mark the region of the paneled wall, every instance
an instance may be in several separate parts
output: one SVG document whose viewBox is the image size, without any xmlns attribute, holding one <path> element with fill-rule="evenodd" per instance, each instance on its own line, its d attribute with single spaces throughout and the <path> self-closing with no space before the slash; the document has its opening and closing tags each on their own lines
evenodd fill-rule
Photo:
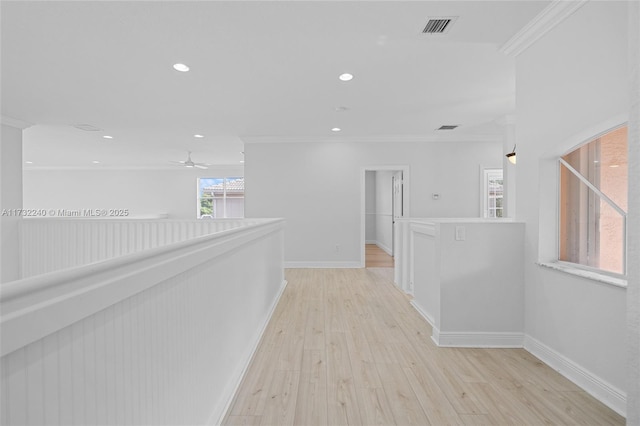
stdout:
<svg viewBox="0 0 640 426">
<path fill-rule="evenodd" d="M 104 261 L 100 269 L 90 265 L 6 284 L 2 297 L 1 421 L 3 425 L 167 424 L 214 424 L 221 419 L 283 288 L 283 224 L 278 220 L 219 233 L 134 254 L 137 260 L 133 265 L 118 258 Z M 39 297 L 48 291 L 58 292 L 57 297 Z M 46 276 L 54 288 L 41 285 Z M 60 284 L 57 276 L 70 277 Z"/>
<path fill-rule="evenodd" d="M 22 278 L 82 265 L 146 250 L 245 225 L 259 223 L 259 220 L 234 219 L 186 221 L 152 220 L 103 220 L 27 219 L 20 223 L 21 255 L 20 261 Z"/>
</svg>

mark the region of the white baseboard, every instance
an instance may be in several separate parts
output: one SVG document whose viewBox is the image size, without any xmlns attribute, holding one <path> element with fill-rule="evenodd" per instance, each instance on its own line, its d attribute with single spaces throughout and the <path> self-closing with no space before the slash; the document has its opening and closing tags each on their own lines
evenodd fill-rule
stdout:
<svg viewBox="0 0 640 426">
<path fill-rule="evenodd" d="M 376 241 L 375 244 L 381 249 L 386 252 L 389 256 L 393 256 L 392 251 L 393 250 L 384 244 L 378 241 Z"/>
<path fill-rule="evenodd" d="M 414 308 L 431 326 L 434 330 L 436 330 L 435 323 L 433 317 L 429 315 L 423 307 L 413 299 L 409 302 Z"/>
<path fill-rule="evenodd" d="M 284 267 L 292 269 L 299 268 L 361 268 L 362 266 L 360 262 L 354 261 L 284 261 Z"/>
<path fill-rule="evenodd" d="M 515 332 L 442 332 L 435 325 L 434 319 L 414 298 L 410 303 L 416 310 L 432 327 L 432 339 L 437 346 L 442 347 L 462 347 L 485 348 L 523 348 L 524 334 Z"/>
<path fill-rule="evenodd" d="M 627 397 L 625 393 L 561 354 L 532 337 L 527 335 L 524 341 L 524 348 L 543 362 L 580 387 L 607 406 L 622 416 L 626 416 Z"/>
<path fill-rule="evenodd" d="M 524 334 L 516 332 L 442 332 L 434 327 L 433 339 L 436 344 L 441 347 L 457 347 L 480 348 L 523 348 Z"/>
<path fill-rule="evenodd" d="M 276 297 L 270 308 L 265 320 L 257 332 L 253 343 L 244 358 L 245 361 L 241 363 L 239 368 L 240 372 L 237 376 L 238 378 L 229 389 L 226 393 L 226 403 L 221 413 L 217 412 L 217 410 L 210 416 L 210 420 L 206 423 L 209 425 L 221 425 L 228 412 L 231 407 L 235 396 L 241 384 L 255 355 L 267 326 L 284 291 L 287 285 L 287 281 L 284 279 Z"/>
</svg>

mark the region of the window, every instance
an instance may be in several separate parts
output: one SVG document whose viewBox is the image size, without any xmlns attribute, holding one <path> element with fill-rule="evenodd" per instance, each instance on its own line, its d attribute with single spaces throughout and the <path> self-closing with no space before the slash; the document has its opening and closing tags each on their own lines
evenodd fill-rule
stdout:
<svg viewBox="0 0 640 426">
<path fill-rule="evenodd" d="M 244 177 L 229 177 L 225 178 L 198 178 L 198 218 L 240 218 L 244 217 Z"/>
<path fill-rule="evenodd" d="M 484 169 L 484 183 L 483 210 L 485 218 L 503 218 L 503 198 L 504 194 L 503 181 L 503 169 Z"/>
<path fill-rule="evenodd" d="M 588 142 L 560 158 L 559 260 L 614 273 L 624 275 L 626 270 L 625 260 L 626 254 L 626 221 L 628 180 L 627 159 L 627 127 L 622 127 L 611 131 Z"/>
</svg>

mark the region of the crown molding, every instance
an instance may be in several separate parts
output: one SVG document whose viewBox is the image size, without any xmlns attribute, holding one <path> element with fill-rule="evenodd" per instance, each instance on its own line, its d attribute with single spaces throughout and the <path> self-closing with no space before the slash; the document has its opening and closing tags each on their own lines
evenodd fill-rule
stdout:
<svg viewBox="0 0 640 426">
<path fill-rule="evenodd" d="M 414 143 L 437 142 L 490 142 L 501 141 L 502 134 L 454 134 L 443 135 L 391 135 L 375 136 L 353 137 L 327 136 L 315 137 L 304 136 L 298 137 L 284 136 L 280 137 L 276 136 L 250 136 L 240 137 L 245 144 L 270 143 L 341 143 Z"/>
<path fill-rule="evenodd" d="M 502 46 L 499 50 L 506 55 L 515 57 L 519 55 L 572 14 L 585 4 L 588 0 L 555 0 Z"/>
<path fill-rule="evenodd" d="M 16 128 L 22 129 L 23 130 L 34 125 L 35 124 L 31 123 L 21 120 L 6 116 L 2 115 L 1 118 L 1 124 Z"/>
<path fill-rule="evenodd" d="M 212 165 L 205 169 L 200 169 L 170 166 L 129 166 L 107 165 L 81 166 L 42 166 L 28 165 L 23 167 L 23 171 L 93 171 L 91 172 L 100 171 L 168 171 L 174 173 L 191 173 L 194 175 L 199 175 L 221 171 L 239 171 L 244 170 L 244 165 L 242 164 L 237 166 L 233 165 Z"/>
</svg>

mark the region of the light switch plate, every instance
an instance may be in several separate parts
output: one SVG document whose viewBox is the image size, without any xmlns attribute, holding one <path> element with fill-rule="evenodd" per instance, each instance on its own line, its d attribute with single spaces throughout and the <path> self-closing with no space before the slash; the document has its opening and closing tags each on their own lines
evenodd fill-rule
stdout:
<svg viewBox="0 0 640 426">
<path fill-rule="evenodd" d="M 466 230 L 465 226 L 456 226 L 455 229 L 455 240 L 458 241 L 465 241 L 466 237 Z"/>
</svg>

